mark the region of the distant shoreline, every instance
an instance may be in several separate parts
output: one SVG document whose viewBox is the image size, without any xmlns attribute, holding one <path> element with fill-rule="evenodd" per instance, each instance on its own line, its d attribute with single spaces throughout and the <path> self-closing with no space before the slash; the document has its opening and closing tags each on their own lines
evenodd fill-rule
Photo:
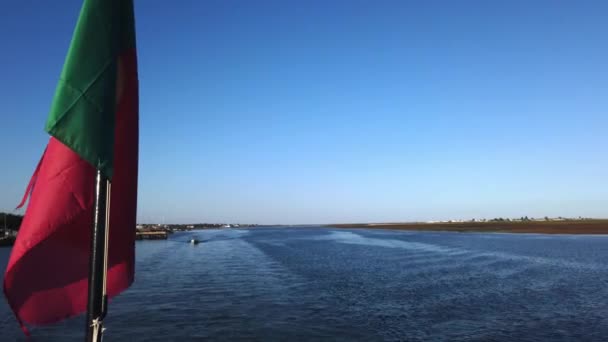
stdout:
<svg viewBox="0 0 608 342">
<path fill-rule="evenodd" d="M 344 224 L 335 224 L 327 225 L 327 227 L 338 228 L 390 229 L 395 230 L 424 231 L 436 231 L 459 232 L 465 233 L 469 232 L 488 233 L 525 233 L 548 234 L 608 234 L 608 219 L 599 219 L 595 220 L 576 220 L 554 221 L 498 222 L 458 222 L 450 223 L 446 222 L 430 223 L 366 223 Z"/>
</svg>

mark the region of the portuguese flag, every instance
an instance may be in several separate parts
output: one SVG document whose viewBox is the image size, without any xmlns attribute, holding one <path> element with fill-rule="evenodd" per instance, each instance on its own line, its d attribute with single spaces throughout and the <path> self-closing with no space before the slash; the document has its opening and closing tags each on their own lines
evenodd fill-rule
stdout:
<svg viewBox="0 0 608 342">
<path fill-rule="evenodd" d="M 134 247 L 136 215 L 138 160 L 138 82 L 133 5 L 132 0 L 85 0 L 78 20 L 46 125 L 46 131 L 52 136 L 28 187 L 24 200 L 29 196 L 30 200 L 7 267 L 4 279 L 4 292 L 9 304 L 25 331 L 24 323 L 39 325 L 52 323 L 86 311 L 87 305 L 89 263 L 96 173 L 98 169 L 111 180 L 108 264 L 107 295 L 111 298 L 130 286 L 134 278 Z"/>
</svg>

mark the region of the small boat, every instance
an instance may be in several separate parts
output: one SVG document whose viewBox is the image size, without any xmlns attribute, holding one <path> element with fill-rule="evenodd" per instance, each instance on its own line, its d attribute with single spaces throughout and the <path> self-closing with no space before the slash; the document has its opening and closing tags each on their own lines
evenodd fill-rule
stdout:
<svg viewBox="0 0 608 342">
<path fill-rule="evenodd" d="M 190 241 L 190 243 L 195 245 L 199 243 L 199 240 L 198 240 L 194 238 L 193 237 Z"/>
</svg>

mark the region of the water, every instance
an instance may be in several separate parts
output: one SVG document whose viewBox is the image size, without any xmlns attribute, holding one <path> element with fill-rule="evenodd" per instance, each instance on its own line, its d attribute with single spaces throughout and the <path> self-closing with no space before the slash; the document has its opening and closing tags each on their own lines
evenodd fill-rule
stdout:
<svg viewBox="0 0 608 342">
<path fill-rule="evenodd" d="M 220 230 L 176 233 L 167 241 L 137 241 L 137 266 L 136 281 L 130 289 L 111 302 L 106 341 L 248 340 L 273 341 L 317 340 L 406 341 L 608 341 L 608 236 L 565 236 L 423 232 L 405 232 L 382 230 L 337 230 L 312 228 L 259 228 L 248 230 Z M 50 327 L 32 329 L 33 341 L 51 341 L 82 340 L 83 320 L 81 316 Z M 0 301 L 0 338 L 3 342 L 24 339 L 5 302 Z M 5 266 L 11 249 L 3 248 L 0 252 L 0 265 Z M 184 243 L 193 236 L 204 242 L 195 246 Z"/>
</svg>

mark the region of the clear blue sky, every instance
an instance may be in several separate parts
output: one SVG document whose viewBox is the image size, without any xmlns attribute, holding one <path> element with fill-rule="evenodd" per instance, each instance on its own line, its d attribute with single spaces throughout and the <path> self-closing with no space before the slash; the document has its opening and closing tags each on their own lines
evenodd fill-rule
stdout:
<svg viewBox="0 0 608 342">
<path fill-rule="evenodd" d="M 475 217 L 564 216 L 608 217 L 608 133 L 608 2 L 602 1 L 189 1 L 136 0 L 136 12 L 141 90 L 139 221 L 196 222 L 308 223 L 423 220 Z M 80 0 L 44 1 L 25 0 L 0 2 L 0 154 L 0 210 L 11 210 L 18 202 L 48 139 L 43 127 L 79 10 Z"/>
</svg>

